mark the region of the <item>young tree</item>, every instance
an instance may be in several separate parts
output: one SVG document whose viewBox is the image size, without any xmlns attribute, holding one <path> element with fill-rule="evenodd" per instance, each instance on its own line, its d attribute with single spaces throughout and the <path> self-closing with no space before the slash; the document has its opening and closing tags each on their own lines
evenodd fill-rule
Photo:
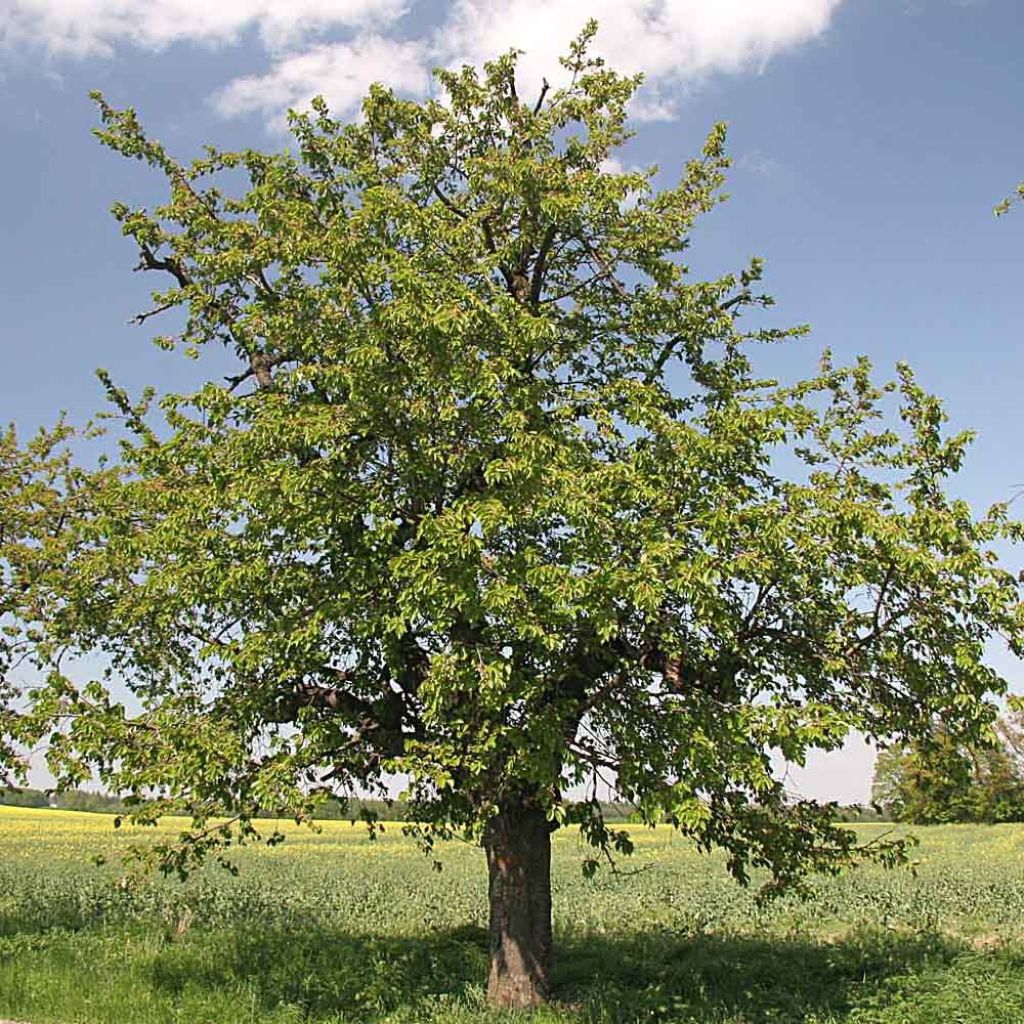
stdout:
<svg viewBox="0 0 1024 1024">
<path fill-rule="evenodd" d="M 184 309 L 184 327 L 159 343 L 197 357 L 223 345 L 239 359 L 236 375 L 160 401 L 161 418 L 107 383 L 130 428 L 113 481 L 107 481 L 60 571 L 35 582 L 50 649 L 101 650 L 142 707 L 129 715 L 100 679 L 81 688 L 55 670 L 18 726 L 23 743 L 65 722 L 50 744 L 50 768 L 69 786 L 94 772 L 109 791 L 159 796 L 142 814 L 184 804 L 197 826 L 162 854 L 171 868 L 230 838 L 250 837 L 260 808 L 304 817 L 327 792 L 380 790 L 395 773 L 408 779 L 408 825 L 426 846 L 459 830 L 483 841 L 489 873 L 492 1002 L 531 1006 L 548 997 L 552 951 L 550 833 L 575 821 L 599 856 L 629 849 L 628 834 L 606 826 L 597 800 L 570 797 L 602 772 L 649 822 L 665 816 L 703 848 L 724 847 L 738 880 L 757 867 L 776 886 L 868 856 L 898 858 L 899 846 L 861 848 L 824 805 L 788 801 L 771 760 L 839 746 L 852 729 L 874 737 L 925 735 L 938 715 L 953 735 L 976 736 L 993 714 L 985 696 L 1005 685 L 981 660 L 985 639 L 996 629 L 1018 644 L 1021 617 L 1016 579 L 996 566 L 990 543 L 1019 532 L 1000 506 L 981 519 L 943 492 L 970 439 L 944 436 L 942 407 L 901 366 L 898 382 L 875 386 L 865 361 L 785 388 L 754 373 L 747 350 L 801 331 L 745 327 L 744 316 L 771 301 L 756 292 L 760 263 L 713 281 L 694 280 L 682 259 L 695 218 L 717 204 L 727 162 L 719 126 L 673 188 L 652 189 L 653 170 L 619 173 L 608 158 L 627 137 L 626 106 L 639 81 L 614 74 L 586 53 L 591 26 L 564 60 L 567 84 L 526 102 L 517 95 L 514 54 L 476 71 L 437 72 L 445 101 L 410 102 L 373 87 L 357 124 L 334 121 L 322 102 L 290 118 L 294 152 L 217 152 L 183 165 L 144 133 L 133 111 L 101 106 L 103 143 L 165 175 L 171 196 L 158 210 L 114 208 L 145 269 L 167 278 L 152 310 Z M 890 403 L 903 420 L 891 429 L 878 421 Z"/>
<path fill-rule="evenodd" d="M 956 822 L 1000 823 L 1024 820 L 1024 762 L 1021 757 L 1019 714 L 1012 712 L 995 722 L 994 735 L 987 744 L 967 746 L 954 742 L 939 726 L 928 739 L 909 744 L 897 744 L 879 752 L 874 772 L 873 800 L 897 819 L 916 824 L 938 824 Z"/>
</svg>

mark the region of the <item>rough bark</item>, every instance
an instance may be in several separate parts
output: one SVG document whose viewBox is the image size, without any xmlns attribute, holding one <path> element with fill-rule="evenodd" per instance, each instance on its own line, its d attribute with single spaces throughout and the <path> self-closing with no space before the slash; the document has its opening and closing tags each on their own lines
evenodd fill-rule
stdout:
<svg viewBox="0 0 1024 1024">
<path fill-rule="evenodd" d="M 488 985 L 488 1000 L 495 1007 L 515 1009 L 535 1007 L 546 1002 L 549 996 L 552 955 L 551 854 L 551 827 L 542 809 L 535 806 L 506 806 L 489 823 L 485 839 L 489 875 L 490 935 L 490 971 Z"/>
</svg>

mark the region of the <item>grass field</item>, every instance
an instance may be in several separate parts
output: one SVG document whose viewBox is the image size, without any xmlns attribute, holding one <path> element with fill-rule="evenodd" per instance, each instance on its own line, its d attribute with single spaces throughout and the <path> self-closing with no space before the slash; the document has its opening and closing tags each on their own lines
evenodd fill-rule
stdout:
<svg viewBox="0 0 1024 1024">
<path fill-rule="evenodd" d="M 284 1024 L 288 1022 L 482 1022 L 494 1019 L 481 1002 L 486 960 L 483 856 L 477 849 L 458 843 L 443 851 L 444 869 L 439 875 L 394 825 L 372 844 L 359 826 L 328 822 L 320 835 L 292 827 L 285 845 L 244 851 L 238 878 L 211 866 L 185 883 L 153 879 L 134 884 L 119 881 L 118 853 L 131 839 L 108 816 L 0 808 L 0 1017 L 68 1024 Z M 761 911 L 725 874 L 720 859 L 701 856 L 669 830 L 635 830 L 638 850 L 625 876 L 581 877 L 579 840 L 572 832 L 556 835 L 555 878 L 558 1004 L 534 1018 L 538 1021 L 634 1022 L 656 1021 L 764 1024 L 1019 1024 L 1024 1021 L 1024 826 L 919 828 L 918 873 L 863 869 L 839 879 L 820 879 L 809 902 L 787 898 Z M 108 857 L 103 867 L 89 863 L 97 852 Z"/>
</svg>

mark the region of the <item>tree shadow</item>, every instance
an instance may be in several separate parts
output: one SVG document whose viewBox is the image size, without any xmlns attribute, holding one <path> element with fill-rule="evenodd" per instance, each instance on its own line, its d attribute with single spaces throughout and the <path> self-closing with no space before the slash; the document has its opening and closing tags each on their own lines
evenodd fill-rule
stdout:
<svg viewBox="0 0 1024 1024">
<path fill-rule="evenodd" d="M 628 937 L 580 935 L 561 938 L 554 982 L 560 1010 L 566 1019 L 613 1024 L 641 1021 L 742 1021 L 746 1024 L 798 1024 L 823 1018 L 841 1018 L 855 1005 L 885 989 L 887 981 L 948 965 L 965 951 L 964 945 L 933 935 L 910 936 L 868 931 L 834 942 L 650 932 Z M 220 931 L 170 944 L 149 964 L 149 981 L 168 1000 L 198 986 L 213 989 L 243 986 L 265 1011 L 293 1006 L 308 1022 L 340 1015 L 372 1023 L 397 1014 L 403 1019 L 425 1020 L 441 1005 L 483 1010 L 482 987 L 487 968 L 486 934 L 481 928 L 466 928 L 408 937 L 355 935 L 314 926 L 302 928 Z"/>
<path fill-rule="evenodd" d="M 583 936 L 565 942 L 556 980 L 565 999 L 583 1004 L 583 1019 L 602 1023 L 646 1021 L 741 1021 L 747 1024 L 803 1024 L 809 1020 L 840 1019 L 866 997 L 874 1000 L 889 982 L 952 962 L 965 951 L 964 945 L 937 935 L 902 935 L 881 931 L 865 931 L 836 942 L 705 934 L 685 937 L 670 933 L 641 933 L 633 937 L 597 941 Z"/>
</svg>

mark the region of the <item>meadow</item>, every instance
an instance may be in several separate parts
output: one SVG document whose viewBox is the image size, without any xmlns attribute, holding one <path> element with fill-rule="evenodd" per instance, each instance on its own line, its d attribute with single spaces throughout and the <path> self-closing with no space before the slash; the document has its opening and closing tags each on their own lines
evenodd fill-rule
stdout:
<svg viewBox="0 0 1024 1024">
<path fill-rule="evenodd" d="M 443 849 L 441 873 L 392 825 L 373 843 L 360 825 L 326 821 L 320 833 L 288 826 L 285 844 L 241 851 L 236 877 L 211 864 L 186 882 L 125 876 L 118 855 L 139 836 L 113 829 L 111 816 L 0 807 L 0 1018 L 68 1024 L 343 1024 L 466 1024 L 496 1020 L 482 1003 L 486 964 L 484 864 L 479 849 L 457 842 Z M 810 900 L 785 897 L 763 908 L 727 877 L 721 859 L 701 855 L 668 829 L 634 829 L 637 854 L 622 864 L 623 873 L 582 877 L 580 838 L 570 831 L 555 835 L 556 1003 L 532 1018 L 539 1022 L 740 1024 L 1020 1024 L 1024 1019 L 1024 825 L 919 827 L 916 871 L 863 868 L 839 878 L 816 879 Z M 857 826 L 868 837 L 888 826 Z"/>
</svg>

